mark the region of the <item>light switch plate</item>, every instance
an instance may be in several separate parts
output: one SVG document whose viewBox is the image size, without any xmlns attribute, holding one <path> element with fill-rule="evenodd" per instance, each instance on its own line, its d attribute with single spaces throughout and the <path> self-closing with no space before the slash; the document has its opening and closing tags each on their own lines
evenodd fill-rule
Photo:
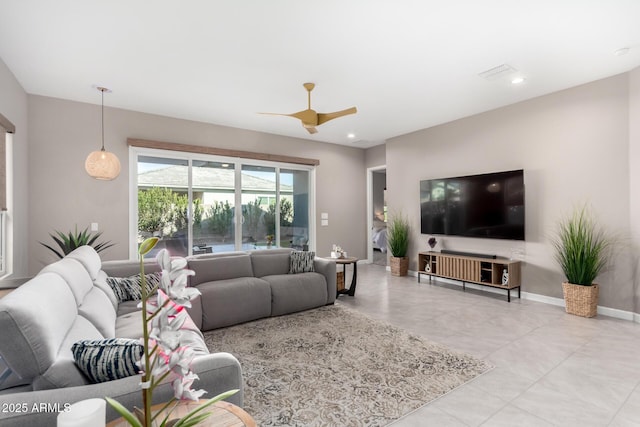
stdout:
<svg viewBox="0 0 640 427">
<path fill-rule="evenodd" d="M 328 220 L 329 218 L 329 216 L 327 212 L 323 212 L 322 214 L 321 212 L 321 219 L 324 220 Z"/>
</svg>

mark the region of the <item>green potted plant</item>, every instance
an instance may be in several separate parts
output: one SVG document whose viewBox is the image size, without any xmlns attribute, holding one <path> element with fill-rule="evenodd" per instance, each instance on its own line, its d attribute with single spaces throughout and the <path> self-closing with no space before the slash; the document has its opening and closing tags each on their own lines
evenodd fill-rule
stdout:
<svg viewBox="0 0 640 427">
<path fill-rule="evenodd" d="M 390 262 L 391 274 L 397 276 L 403 276 L 407 275 L 408 269 L 408 264 L 409 260 L 407 255 L 409 244 L 410 225 L 408 220 L 403 214 L 392 214 L 387 227 L 387 238 L 390 255 Z"/>
<path fill-rule="evenodd" d="M 585 317 L 594 317 L 597 313 L 597 308 L 599 289 L 598 285 L 593 282 L 607 264 L 610 254 L 612 240 L 604 230 L 597 225 L 586 206 L 584 206 L 575 210 L 571 216 L 559 222 L 557 234 L 553 242 L 555 249 L 555 256 L 562 269 L 567 280 L 562 284 L 565 303 L 567 313 L 573 314 Z"/>
<path fill-rule="evenodd" d="M 103 242 L 97 242 L 97 240 L 102 234 L 102 232 L 98 232 L 94 233 L 89 231 L 88 227 L 78 233 L 77 224 L 74 231 L 76 232 L 70 231 L 66 234 L 56 230 L 53 232 L 56 234 L 49 234 L 58 246 L 58 249 L 42 242 L 39 243 L 54 253 L 60 258 L 62 258 L 80 246 L 88 245 L 93 247 L 98 253 L 115 245 L 109 241 Z"/>
</svg>

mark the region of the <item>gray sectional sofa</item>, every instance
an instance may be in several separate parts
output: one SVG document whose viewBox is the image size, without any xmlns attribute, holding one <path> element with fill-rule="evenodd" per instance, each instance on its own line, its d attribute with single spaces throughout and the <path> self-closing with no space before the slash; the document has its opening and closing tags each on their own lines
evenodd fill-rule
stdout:
<svg viewBox="0 0 640 427">
<path fill-rule="evenodd" d="M 74 363 L 71 348 L 73 343 L 82 339 L 98 339 L 114 337 L 140 338 L 142 329 L 140 312 L 135 301 L 118 303 L 106 280 L 107 276 L 126 277 L 140 272 L 137 261 L 114 261 L 102 263 L 97 253 L 91 247 L 81 247 L 63 259 L 46 267 L 35 277 L 0 300 L 0 358 L 12 370 L 8 378 L 0 379 L 0 426 L 42 426 L 55 425 L 56 411 L 71 403 L 88 398 L 110 396 L 128 407 L 142 406 L 138 375 L 92 385 Z M 196 272 L 189 284 L 201 290 L 202 296 L 193 301 L 189 313 L 193 321 L 183 334 L 183 343 L 191 346 L 198 354 L 192 368 L 201 378 L 194 386 L 208 390 L 208 397 L 233 388 L 241 390 L 228 401 L 243 406 L 241 367 L 236 358 L 228 353 L 209 354 L 200 330 L 209 330 L 266 317 L 285 314 L 330 304 L 335 301 L 336 277 L 335 263 L 317 258 L 314 263 L 315 272 L 289 274 L 290 249 L 274 249 L 261 251 L 198 255 L 188 259 L 189 267 Z M 172 395 L 172 388 L 166 383 L 154 392 L 154 402 L 167 401 Z M 158 271 L 155 263 L 146 263 L 145 272 Z M 119 416 L 108 406 L 106 419 L 110 420 Z"/>
</svg>

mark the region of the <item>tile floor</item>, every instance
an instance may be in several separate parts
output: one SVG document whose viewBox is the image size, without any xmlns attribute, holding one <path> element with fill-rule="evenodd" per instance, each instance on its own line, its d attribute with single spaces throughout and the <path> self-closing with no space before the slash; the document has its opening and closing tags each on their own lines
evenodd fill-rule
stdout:
<svg viewBox="0 0 640 427">
<path fill-rule="evenodd" d="M 419 285 L 415 277 L 392 277 L 381 265 L 359 265 L 356 297 L 340 296 L 338 302 L 437 342 L 486 360 L 495 366 L 493 370 L 393 423 L 393 427 L 434 426 L 438 427 L 495 426 L 581 426 L 640 426 L 640 324 L 602 316 L 588 319 L 566 314 L 562 307 L 514 298 L 507 304 L 506 296 L 469 289 L 465 292 L 458 286 L 434 282 L 430 285 L 425 277 Z"/>
</svg>

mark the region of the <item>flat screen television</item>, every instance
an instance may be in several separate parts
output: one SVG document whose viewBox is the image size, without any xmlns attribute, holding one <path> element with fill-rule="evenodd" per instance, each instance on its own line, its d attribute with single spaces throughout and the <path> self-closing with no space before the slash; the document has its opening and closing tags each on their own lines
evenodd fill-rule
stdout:
<svg viewBox="0 0 640 427">
<path fill-rule="evenodd" d="M 420 182 L 421 233 L 496 239 L 525 240 L 525 205 L 523 169 L 503 172 L 449 178 L 425 180 Z"/>
</svg>

